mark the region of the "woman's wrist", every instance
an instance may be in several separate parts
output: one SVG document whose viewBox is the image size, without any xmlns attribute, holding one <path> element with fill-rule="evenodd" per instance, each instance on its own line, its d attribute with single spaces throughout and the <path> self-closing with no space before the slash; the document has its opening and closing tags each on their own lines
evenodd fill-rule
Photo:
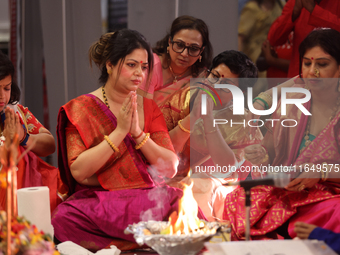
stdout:
<svg viewBox="0 0 340 255">
<path fill-rule="evenodd" d="M 189 134 L 191 133 L 190 129 L 190 120 L 189 118 L 189 122 L 187 118 L 185 118 L 183 119 L 178 121 L 178 124 L 177 124 L 180 129 L 181 130 L 185 133 Z M 189 123 L 187 123 L 188 121 Z"/>
<path fill-rule="evenodd" d="M 133 133 L 130 133 L 131 137 L 136 140 L 137 139 L 141 137 L 143 135 L 144 131 L 140 129 L 140 130 Z"/>
<path fill-rule="evenodd" d="M 135 149 L 137 150 L 142 148 L 149 139 L 150 137 L 150 133 L 144 133 L 143 131 L 143 135 L 141 137 L 136 140 L 136 144 Z"/>
<path fill-rule="evenodd" d="M 261 149 L 263 154 L 262 160 L 261 160 L 260 164 L 263 164 L 268 163 L 269 159 L 268 151 L 267 148 L 263 145 L 261 145 Z"/>
<path fill-rule="evenodd" d="M 322 168 L 320 172 L 321 176 L 320 174 L 320 179 L 319 181 L 321 182 L 325 182 L 328 178 L 329 174 L 330 170 L 329 172 L 329 167 L 327 163 L 325 162 L 322 163 Z"/>
<path fill-rule="evenodd" d="M 23 123 L 22 127 L 23 125 L 23 131 L 24 131 L 23 135 L 20 140 L 19 144 L 22 146 L 27 146 L 27 143 L 30 136 L 27 130 L 25 125 Z"/>
</svg>

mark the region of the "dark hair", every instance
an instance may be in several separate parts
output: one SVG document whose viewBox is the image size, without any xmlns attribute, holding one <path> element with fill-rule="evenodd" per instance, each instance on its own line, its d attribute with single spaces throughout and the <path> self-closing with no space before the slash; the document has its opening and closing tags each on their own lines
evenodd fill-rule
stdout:
<svg viewBox="0 0 340 255">
<path fill-rule="evenodd" d="M 201 62 L 197 61 L 192 65 L 191 70 L 193 77 L 197 77 L 199 73 L 200 69 L 210 66 L 213 54 L 212 50 L 212 46 L 209 39 L 209 33 L 208 28 L 206 24 L 203 20 L 190 16 L 185 15 L 177 18 L 173 21 L 171 26 L 170 31 L 163 39 L 157 42 L 153 50 L 156 54 L 160 55 L 164 54 L 167 62 L 170 58 L 169 54 L 166 54 L 168 45 L 169 39 L 174 37 L 176 33 L 183 29 L 196 30 L 201 34 L 203 41 L 203 46 L 205 47 L 202 53 L 202 57 Z"/>
<path fill-rule="evenodd" d="M 248 56 L 241 52 L 233 50 L 228 50 L 219 54 L 213 59 L 212 64 L 210 70 L 214 69 L 221 64 L 225 64 L 230 70 L 234 74 L 238 75 L 238 78 L 243 78 L 239 80 L 239 88 L 244 91 L 249 87 L 253 87 L 257 80 L 258 74 L 258 70 L 255 64 L 251 60 Z"/>
<path fill-rule="evenodd" d="M 89 50 L 89 57 L 91 68 L 92 66 L 92 61 L 98 66 L 101 71 L 101 75 L 99 80 L 102 84 L 106 83 L 108 79 L 108 75 L 106 65 L 108 60 L 114 67 L 119 63 L 119 73 L 126 56 L 131 53 L 136 49 L 145 49 L 148 54 L 148 65 L 149 73 L 148 78 L 151 77 L 150 73 L 152 73 L 153 67 L 153 56 L 151 48 L 149 44 L 146 40 L 144 36 L 137 31 L 127 29 L 124 29 L 114 32 L 107 33 L 101 36 L 99 40 L 92 45 Z M 122 60 L 120 63 L 118 61 Z"/>
<path fill-rule="evenodd" d="M 12 79 L 11 92 L 10 99 L 8 103 L 11 104 L 16 104 L 20 99 L 20 95 L 21 93 L 19 88 L 17 84 L 14 79 L 15 71 L 14 65 L 13 64 L 10 60 L 7 55 L 6 55 L 0 51 L 0 80 L 2 80 L 8 76 L 10 75 Z"/>
<path fill-rule="evenodd" d="M 301 77 L 302 67 L 302 60 L 307 50 L 317 46 L 321 47 L 325 52 L 333 57 L 336 61 L 339 66 L 340 64 L 340 43 L 339 45 L 340 37 L 340 33 L 336 30 L 326 28 L 328 29 L 320 29 L 314 30 L 308 34 L 306 38 L 302 41 L 299 47 L 299 58 L 300 56 L 299 63 L 299 72 Z"/>
</svg>

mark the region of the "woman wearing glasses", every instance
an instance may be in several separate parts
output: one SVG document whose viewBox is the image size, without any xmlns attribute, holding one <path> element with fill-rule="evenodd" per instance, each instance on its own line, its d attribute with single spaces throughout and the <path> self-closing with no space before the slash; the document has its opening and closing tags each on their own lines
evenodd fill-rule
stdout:
<svg viewBox="0 0 340 255">
<path fill-rule="evenodd" d="M 190 78 L 203 77 L 206 75 L 206 68 L 210 65 L 212 57 L 212 48 L 209 39 L 209 34 L 207 25 L 200 19 L 189 16 L 180 16 L 173 21 L 170 31 L 162 40 L 158 41 L 154 50 L 154 66 L 153 73 L 149 86 L 142 84 L 138 90 L 140 94 L 153 99 L 159 105 L 166 105 L 172 95 L 179 90 L 190 86 Z M 190 117 L 183 114 L 183 120 L 179 126 L 166 116 L 164 116 L 166 121 L 171 139 L 174 145 L 175 152 L 181 157 L 181 152 L 190 149 L 187 147 L 183 148 L 182 140 L 186 141 L 190 136 L 185 130 L 190 129 Z M 187 176 L 189 168 L 188 162 L 181 160 L 178 167 L 178 176 Z M 172 109 L 174 115 L 178 109 Z"/>
<path fill-rule="evenodd" d="M 215 220 L 215 218 L 222 218 L 224 198 L 226 194 L 229 190 L 220 185 L 226 181 L 231 181 L 230 178 L 239 178 L 244 179 L 249 172 L 240 172 L 239 170 L 242 164 L 245 170 L 244 148 L 254 142 L 258 142 L 263 138 L 258 128 L 253 139 L 249 135 L 249 131 L 247 126 L 239 125 L 230 125 L 231 120 L 235 123 L 242 123 L 246 117 L 238 115 L 233 116 L 232 103 L 232 95 L 228 89 L 215 89 L 221 100 L 222 104 L 218 101 L 216 106 L 211 98 L 207 96 L 207 114 L 201 116 L 201 109 L 200 105 L 201 93 L 202 89 L 197 89 L 197 85 L 183 88 L 171 96 L 160 108 L 165 118 L 169 130 L 175 130 L 177 126 L 183 132 L 182 139 L 173 140 L 174 135 L 171 138 L 178 151 L 181 151 L 180 156 L 182 167 L 187 166 L 187 168 L 178 169 L 179 172 L 176 177 L 172 179 L 170 185 L 175 186 L 187 173 L 191 167 L 193 173 L 191 178 L 195 183 L 193 190 L 195 198 L 208 220 Z M 206 89 L 213 88 L 215 84 L 232 84 L 244 91 L 250 86 L 254 85 L 257 79 L 257 69 L 253 62 L 243 53 L 231 50 L 222 52 L 213 59 L 211 68 L 207 71 L 208 75 L 206 79 L 202 79 L 196 80 L 203 84 L 202 88 Z M 235 170 L 235 175 L 229 171 L 225 172 L 221 175 L 218 174 L 208 173 L 207 169 L 218 166 Z M 213 118 L 218 119 L 226 119 L 230 123 L 223 125 L 213 126 Z M 191 118 L 192 128 L 186 128 L 183 123 L 186 118 Z"/>
<path fill-rule="evenodd" d="M 209 33 L 208 28 L 204 21 L 190 16 L 180 16 L 173 21 L 170 31 L 162 40 L 158 41 L 153 49 L 154 53 L 154 67 L 150 85 L 145 82 L 138 88 L 138 93 L 149 98 L 153 98 L 158 105 L 162 104 L 167 98 L 182 87 L 189 85 L 190 78 L 199 77 L 210 64 L 212 59 L 212 47 L 209 38 Z"/>
</svg>

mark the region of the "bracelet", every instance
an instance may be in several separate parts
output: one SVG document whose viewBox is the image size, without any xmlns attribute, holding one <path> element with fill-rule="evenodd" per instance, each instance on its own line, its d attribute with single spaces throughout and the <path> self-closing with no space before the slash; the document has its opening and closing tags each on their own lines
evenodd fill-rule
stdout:
<svg viewBox="0 0 340 255">
<path fill-rule="evenodd" d="M 325 172 L 321 171 L 321 176 L 320 181 L 323 182 L 324 182 L 325 176 Z"/>
<path fill-rule="evenodd" d="M 120 152 L 117 146 L 115 146 L 111 140 L 110 140 L 108 136 L 105 135 L 104 138 L 107 142 L 114 152 L 118 152 L 119 153 Z"/>
<path fill-rule="evenodd" d="M 265 110 L 267 110 L 269 109 L 269 106 L 267 102 L 263 99 L 259 97 L 255 97 L 253 100 L 253 104 L 256 100 L 259 100 L 264 103 L 265 107 L 264 106 Z"/>
<path fill-rule="evenodd" d="M 146 134 L 143 140 L 142 141 L 142 142 L 135 146 L 135 149 L 138 150 L 139 149 L 146 143 L 150 136 L 150 133 L 146 133 Z"/>
<path fill-rule="evenodd" d="M 265 163 L 269 158 L 269 157 L 267 153 L 261 162 L 261 164 Z"/>
<path fill-rule="evenodd" d="M 183 131 L 190 134 L 191 132 L 191 131 L 185 128 L 181 123 L 183 119 L 178 121 L 178 125 L 182 131 Z"/>
<path fill-rule="evenodd" d="M 21 146 L 25 146 L 27 145 L 27 141 L 28 141 L 30 135 L 29 134 L 27 131 L 26 127 L 23 123 L 24 133 L 25 133 L 23 139 L 19 142 Z"/>
<path fill-rule="evenodd" d="M 134 137 L 132 135 L 132 138 L 137 139 L 141 137 L 144 132 L 143 129 L 140 134 L 138 136 Z"/>
<path fill-rule="evenodd" d="M 265 110 L 265 105 L 261 103 L 259 103 L 260 100 L 256 101 L 258 100 L 256 99 L 254 99 L 253 102 L 253 104 L 257 101 L 257 103 L 263 107 Z M 262 102 L 263 101 L 261 101 L 261 102 Z"/>
<path fill-rule="evenodd" d="M 257 96 L 260 98 L 261 98 L 266 101 L 268 105 L 268 110 L 272 105 L 272 100 L 273 102 L 272 97 L 270 94 L 263 92 L 262 92 Z"/>
<path fill-rule="evenodd" d="M 205 135 L 210 134 L 217 132 L 217 128 L 210 131 L 206 132 L 205 131 Z"/>
<path fill-rule="evenodd" d="M 265 154 L 268 154 L 268 152 L 267 148 L 263 145 L 261 144 L 262 149 L 264 150 Z"/>
</svg>

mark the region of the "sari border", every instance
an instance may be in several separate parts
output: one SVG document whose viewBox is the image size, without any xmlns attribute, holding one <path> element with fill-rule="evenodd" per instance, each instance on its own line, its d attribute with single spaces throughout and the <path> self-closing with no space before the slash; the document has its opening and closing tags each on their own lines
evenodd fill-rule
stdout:
<svg viewBox="0 0 340 255">
<path fill-rule="evenodd" d="M 302 114 L 300 120 L 300 122 L 297 128 L 297 136 L 294 140 L 292 147 L 291 153 L 290 153 L 288 158 L 287 165 L 289 165 L 293 164 L 293 161 L 295 163 L 298 157 L 298 154 L 301 142 L 305 134 L 304 130 L 305 130 L 308 120 L 308 116 Z M 310 110 L 311 102 L 312 101 L 309 101 L 303 106 L 307 108 L 307 110 Z"/>
</svg>

